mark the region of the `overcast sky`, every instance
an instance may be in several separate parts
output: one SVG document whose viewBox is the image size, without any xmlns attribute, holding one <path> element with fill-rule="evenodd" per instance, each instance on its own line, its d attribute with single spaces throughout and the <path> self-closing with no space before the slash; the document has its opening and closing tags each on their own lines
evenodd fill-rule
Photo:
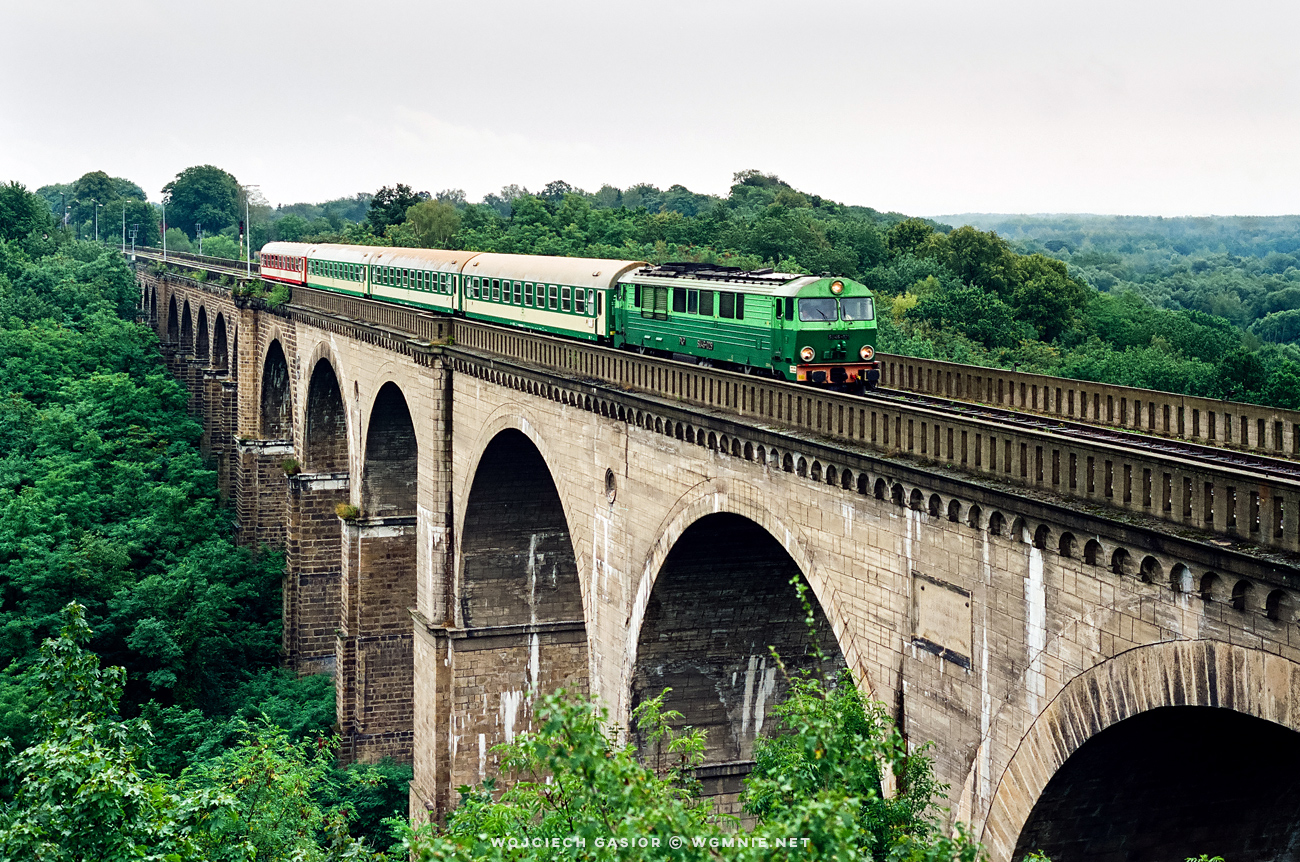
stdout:
<svg viewBox="0 0 1300 862">
<path fill-rule="evenodd" d="M 82 2 L 78 0 L 0 0 L 0 23 L 7 34 L 0 64 L 0 181 L 16 179 L 32 189 L 98 169 L 139 182 L 155 201 L 163 184 L 188 165 L 212 163 L 261 188 L 271 203 L 318 201 L 405 181 L 418 189 L 464 188 L 472 200 L 512 182 L 536 189 L 557 178 L 587 189 L 645 182 L 725 195 L 733 172 L 751 167 L 777 174 L 798 188 L 845 202 L 921 215 L 967 212 L 1091 212 L 1145 214 L 1276 214 L 1300 212 L 1300 3 L 1111 1 L 953 2 L 708 2 L 416 2 Z"/>
</svg>

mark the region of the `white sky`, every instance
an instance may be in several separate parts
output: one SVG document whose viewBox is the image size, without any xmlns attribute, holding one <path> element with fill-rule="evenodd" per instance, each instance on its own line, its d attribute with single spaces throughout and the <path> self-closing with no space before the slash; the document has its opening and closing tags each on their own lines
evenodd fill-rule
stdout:
<svg viewBox="0 0 1300 862">
<path fill-rule="evenodd" d="M 403 181 L 419 189 L 465 188 L 472 201 L 511 182 L 537 189 L 555 178 L 586 188 L 647 182 L 725 195 L 734 171 L 750 168 L 776 173 L 798 188 L 842 201 L 920 215 L 967 212 L 1090 212 L 1152 214 L 1280 214 L 1300 211 L 1300 3 L 1257 0 L 1226 2 L 1128 0 L 749 2 L 662 0 L 652 3 L 405 0 L 197 3 L 1 0 L 0 181 L 17 179 L 32 189 L 98 169 L 139 182 L 155 201 L 163 184 L 188 165 L 216 163 L 277 202 L 318 201 Z"/>
</svg>

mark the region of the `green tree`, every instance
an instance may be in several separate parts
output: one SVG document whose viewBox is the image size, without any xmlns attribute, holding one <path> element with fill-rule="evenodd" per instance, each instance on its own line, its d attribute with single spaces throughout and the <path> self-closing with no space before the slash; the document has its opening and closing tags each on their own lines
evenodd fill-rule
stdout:
<svg viewBox="0 0 1300 862">
<path fill-rule="evenodd" d="M 163 188 L 169 227 L 178 227 L 192 239 L 196 237 L 197 225 L 202 224 L 205 234 L 213 234 L 237 222 L 241 215 L 239 204 L 241 191 L 236 178 L 227 172 L 210 164 L 186 168 Z"/>
<path fill-rule="evenodd" d="M 0 859 L 58 862 L 200 859 L 183 823 L 208 801 L 201 798 L 185 804 L 163 784 L 142 771 L 143 750 L 148 741 L 148 728 L 120 721 L 116 713 L 125 678 L 122 668 L 100 669 L 98 657 L 85 649 L 92 633 L 79 604 L 64 607 L 62 634 L 44 643 L 34 674 L 43 694 L 37 719 L 39 740 L 16 756 L 10 751 L 6 768 L 14 784 L 12 797 L 0 812 Z"/>
<path fill-rule="evenodd" d="M 16 182 L 11 182 L 6 185 L 0 185 L 0 239 L 13 240 L 22 239 L 34 232 L 51 231 L 54 226 L 54 220 L 41 198 L 27 191 L 24 186 Z"/>
<path fill-rule="evenodd" d="M 449 248 L 453 238 L 459 228 L 461 217 L 455 206 L 449 202 L 431 200 L 418 203 L 407 210 L 407 221 L 412 227 L 420 246 L 428 248 Z"/>
<path fill-rule="evenodd" d="M 1069 276 L 1067 267 L 1059 261 L 1037 254 L 1015 257 L 1015 284 L 1009 301 L 1017 318 L 1034 326 L 1040 338 L 1047 341 L 1054 340 L 1073 325 L 1079 313 L 1085 306 L 1090 295 L 1089 287 Z"/>
<path fill-rule="evenodd" d="M 405 221 L 409 209 L 420 202 L 430 200 L 431 196 L 426 190 L 417 192 L 405 184 L 399 183 L 392 187 L 384 186 L 378 191 L 370 202 L 367 218 L 375 233 L 381 235 L 391 226 L 398 225 Z"/>
</svg>

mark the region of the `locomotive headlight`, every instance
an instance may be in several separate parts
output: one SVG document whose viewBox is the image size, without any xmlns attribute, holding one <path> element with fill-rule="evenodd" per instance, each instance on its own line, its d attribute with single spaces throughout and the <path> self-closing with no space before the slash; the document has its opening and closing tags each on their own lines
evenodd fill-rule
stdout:
<svg viewBox="0 0 1300 862">
<path fill-rule="evenodd" d="M 836 280 L 831 283 L 830 288 L 831 292 L 838 296 L 844 291 L 844 285 L 842 281 Z"/>
<path fill-rule="evenodd" d="M 872 346 L 868 345 L 864 345 L 859 351 L 861 359 L 864 361 L 868 361 L 872 359 L 874 355 L 874 350 Z"/>
<path fill-rule="evenodd" d="M 801 349 L 800 354 L 801 359 L 806 363 L 812 362 L 815 357 L 815 351 L 812 347 L 806 346 Z"/>
</svg>

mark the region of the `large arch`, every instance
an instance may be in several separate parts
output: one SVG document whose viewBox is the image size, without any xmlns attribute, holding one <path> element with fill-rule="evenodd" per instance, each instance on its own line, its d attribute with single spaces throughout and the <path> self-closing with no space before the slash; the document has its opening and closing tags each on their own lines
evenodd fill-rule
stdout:
<svg viewBox="0 0 1300 862">
<path fill-rule="evenodd" d="M 260 404 L 261 409 L 260 420 L 262 439 L 273 440 L 290 439 L 292 432 L 291 390 L 288 364 L 282 347 L 278 339 L 272 341 L 263 360 L 263 367 Z"/>
<path fill-rule="evenodd" d="M 213 328 L 212 349 L 212 368 L 219 370 L 226 370 L 228 366 L 228 340 L 225 317 L 223 313 L 218 311 Z"/>
<path fill-rule="evenodd" d="M 180 338 L 182 351 L 187 353 L 192 351 L 194 346 L 194 340 L 193 321 L 189 302 L 187 298 L 184 303 L 181 321 Z"/>
<path fill-rule="evenodd" d="M 466 504 L 460 546 L 459 613 L 465 628 L 583 621 L 583 605 L 573 541 L 554 478 L 539 448 L 521 431 L 509 428 L 499 431 L 486 446 L 477 463 Z"/>
<path fill-rule="evenodd" d="M 346 472 L 349 466 L 348 451 L 347 416 L 337 375 L 329 359 L 322 357 L 315 364 L 308 386 L 303 448 L 304 468 L 310 472 Z"/>
<path fill-rule="evenodd" d="M 407 400 L 398 385 L 390 381 L 380 388 L 371 410 L 367 430 L 361 492 L 362 508 L 368 518 L 412 516 L 416 514 L 418 484 L 417 438 Z"/>
<path fill-rule="evenodd" d="M 781 542 L 755 521 L 738 513 L 718 512 L 703 515 L 683 530 L 662 562 L 639 622 L 629 696 L 631 708 L 671 687 L 667 705 L 683 714 L 682 724 L 705 730 L 706 737 L 705 764 L 744 764 L 753 759 L 753 741 L 772 726 L 766 715 L 783 696 L 788 683 L 770 652 L 774 647 L 790 673 L 807 668 L 831 678 L 847 665 L 833 627 L 810 590 L 815 633 L 811 633 L 791 579 L 807 581 L 799 565 Z M 814 657 L 814 639 L 824 654 L 823 661 Z"/>
<path fill-rule="evenodd" d="M 149 290 L 149 295 L 148 299 L 149 307 L 149 319 L 151 324 L 156 326 L 158 320 L 157 299 L 157 290 L 156 285 Z"/>
<path fill-rule="evenodd" d="M 200 306 L 197 316 L 195 340 L 195 354 L 198 359 L 205 360 L 209 358 L 210 347 L 209 340 L 209 323 L 205 306 Z"/>
<path fill-rule="evenodd" d="M 1099 739 L 1101 752 L 1121 750 L 1135 740 L 1151 739 L 1142 735 L 1144 721 L 1127 727 L 1131 731 L 1104 739 L 1102 733 L 1150 712 L 1156 721 L 1173 714 L 1165 711 L 1192 708 L 1228 711 L 1274 724 L 1279 730 L 1300 731 L 1300 664 L 1258 650 L 1206 640 L 1182 640 L 1137 647 L 1094 666 L 1071 680 L 1042 712 L 1020 742 L 997 784 L 981 836 L 993 860 L 1011 860 L 1022 837 L 1029 841 L 1041 833 L 1025 834 L 1035 807 L 1041 800 L 1047 806 L 1058 804 L 1059 794 L 1044 795 L 1054 776 L 1071 774 L 1061 768 L 1092 739 Z M 1200 807 L 1204 816 L 1214 810 L 1214 801 L 1182 797 L 1183 788 L 1170 783 L 1164 790 L 1180 804 Z M 1185 734 L 1188 726 L 1204 728 L 1232 725 L 1197 720 L 1173 728 L 1172 733 Z M 1236 747 L 1242 757 L 1271 757 L 1273 752 L 1255 752 L 1250 745 Z M 1206 846 L 1195 851 L 1228 855 L 1232 848 Z M 1230 739 L 1202 739 L 1203 745 L 1231 745 Z M 1118 776 L 1109 774 L 1107 792 L 1113 795 Z M 1183 757 L 1196 758 L 1199 750 L 1183 748 Z M 1171 847 L 1163 855 L 1173 858 L 1178 851 Z M 1087 805 L 1098 800 L 1076 800 L 1076 805 Z"/>
<path fill-rule="evenodd" d="M 180 336 L 180 330 L 178 305 L 174 294 L 169 297 L 168 308 L 167 331 L 167 339 L 168 343 L 174 344 L 178 343 Z"/>
</svg>

